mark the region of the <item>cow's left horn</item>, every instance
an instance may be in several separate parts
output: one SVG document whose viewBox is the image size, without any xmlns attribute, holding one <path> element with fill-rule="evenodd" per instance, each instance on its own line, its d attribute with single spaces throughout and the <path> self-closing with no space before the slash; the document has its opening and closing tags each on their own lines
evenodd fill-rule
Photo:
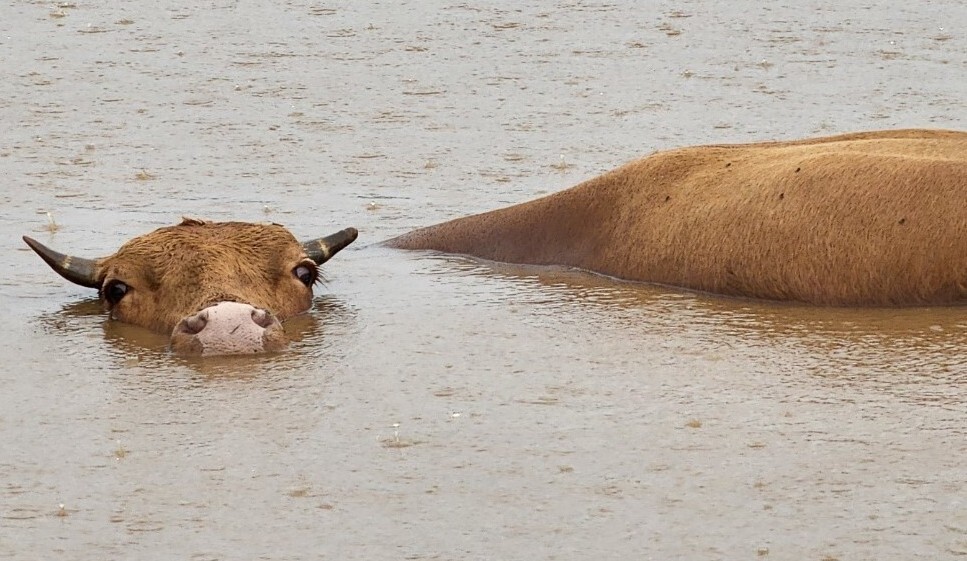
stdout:
<svg viewBox="0 0 967 561">
<path fill-rule="evenodd" d="M 337 253 L 357 239 L 358 233 L 355 228 L 347 228 L 331 235 L 325 237 L 303 242 L 302 245 L 308 256 L 311 259 L 317 264 L 321 264 L 327 261 Z"/>
<path fill-rule="evenodd" d="M 64 278 L 76 284 L 90 288 L 100 288 L 100 284 L 95 276 L 96 262 L 92 260 L 63 254 L 46 247 L 30 237 L 22 236 L 25 243 L 32 249 L 52 268 Z"/>
</svg>

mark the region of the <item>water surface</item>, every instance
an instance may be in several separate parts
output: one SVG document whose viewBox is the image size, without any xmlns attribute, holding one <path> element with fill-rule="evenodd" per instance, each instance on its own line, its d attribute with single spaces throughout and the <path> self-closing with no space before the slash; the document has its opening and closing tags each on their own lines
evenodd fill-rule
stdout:
<svg viewBox="0 0 967 561">
<path fill-rule="evenodd" d="M 0 559 L 816 559 L 954 559 L 967 555 L 967 406 L 967 317 L 963 309 L 834 310 L 718 298 L 622 282 L 573 271 L 509 266 L 426 253 L 406 253 L 368 245 L 416 227 L 554 192 L 654 150 L 689 144 L 791 138 L 864 129 L 921 126 L 964 129 L 967 112 L 967 7 L 960 1 L 793 3 L 628 2 L 384 3 L 132 2 L 120 3 L 11 2 L 0 8 L 0 117 L 3 121 L 0 256 L 6 366 L 0 369 Z M 20 242 L 23 233 L 64 251 L 95 257 L 135 236 L 184 216 L 281 222 L 305 239 L 356 225 L 361 239 L 326 266 L 326 282 L 311 312 L 287 325 L 298 339 L 287 353 L 264 357 L 191 360 L 170 356 L 164 337 L 106 320 L 89 290 L 64 283 Z"/>
</svg>

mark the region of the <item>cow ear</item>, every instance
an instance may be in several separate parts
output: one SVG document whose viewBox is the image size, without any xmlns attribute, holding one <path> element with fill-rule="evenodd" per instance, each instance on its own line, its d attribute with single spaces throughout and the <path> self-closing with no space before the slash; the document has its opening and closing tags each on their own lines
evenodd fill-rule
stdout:
<svg viewBox="0 0 967 561">
<path fill-rule="evenodd" d="M 30 237 L 22 236 L 25 243 L 32 249 L 52 268 L 64 278 L 76 284 L 90 288 L 100 288 L 100 281 L 95 277 L 96 267 L 96 261 L 92 260 L 63 254 L 46 247 Z"/>
<path fill-rule="evenodd" d="M 327 261 L 337 253 L 357 239 L 358 233 L 355 228 L 347 228 L 331 235 L 325 237 L 303 242 L 302 243 L 303 248 L 309 258 L 319 265 Z"/>
</svg>

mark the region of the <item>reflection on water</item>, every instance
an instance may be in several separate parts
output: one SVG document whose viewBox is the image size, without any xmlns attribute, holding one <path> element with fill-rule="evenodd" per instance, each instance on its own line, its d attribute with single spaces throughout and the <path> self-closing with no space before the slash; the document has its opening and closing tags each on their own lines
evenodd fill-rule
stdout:
<svg viewBox="0 0 967 561">
<path fill-rule="evenodd" d="M 503 264 L 430 252 L 413 254 L 416 275 L 431 277 L 432 282 L 457 283 L 470 305 L 519 311 L 515 317 L 524 325 L 550 326 L 628 342 L 621 352 L 634 353 L 634 342 L 658 338 L 666 348 L 680 355 L 718 356 L 723 354 L 749 357 L 777 374 L 796 379 L 805 375 L 824 378 L 828 384 L 860 384 L 908 397 L 914 386 L 919 400 L 926 393 L 941 401 L 957 399 L 949 386 L 967 380 L 967 357 L 961 351 L 967 343 L 967 321 L 964 307 L 883 309 L 831 308 L 717 297 L 665 287 L 626 282 L 576 270 Z M 310 312 L 288 319 L 284 326 L 293 343 L 284 352 L 252 357 L 179 357 L 169 353 L 167 336 L 106 318 L 97 300 L 82 300 L 41 318 L 47 332 L 56 333 L 65 352 L 79 346 L 104 345 L 96 354 L 124 369 L 184 369 L 203 377 L 255 377 L 290 371 L 304 363 L 324 368 L 326 364 L 337 364 L 360 346 L 345 348 L 347 339 L 359 346 L 355 308 L 340 297 L 326 294 L 316 298 Z"/>
<path fill-rule="evenodd" d="M 889 308 L 834 308 L 720 297 L 681 289 L 621 281 L 573 269 L 502 264 L 460 256 L 443 255 L 425 252 L 426 273 L 444 279 L 449 275 L 459 274 L 505 281 L 485 284 L 486 295 L 479 295 L 485 303 L 500 306 L 508 303 L 527 304 L 535 317 L 555 317 L 558 322 L 580 310 L 577 318 L 588 329 L 599 329 L 603 324 L 622 323 L 622 337 L 644 332 L 663 333 L 673 336 L 689 335 L 707 349 L 714 348 L 753 355 L 760 360 L 771 359 L 777 371 L 810 374 L 844 382 L 857 381 L 888 384 L 911 383 L 930 378 L 952 382 L 967 380 L 967 358 L 961 350 L 967 345 L 967 307 Z"/>
<path fill-rule="evenodd" d="M 12 352 L 0 375 L 0 559 L 170 559 L 589 559 L 809 559 L 950 559 L 967 554 L 965 531 L 963 310 L 830 310 L 716 298 L 564 271 L 525 269 L 360 247 L 424 225 L 554 192 L 652 150 L 691 144 L 790 138 L 863 129 L 922 126 L 963 129 L 964 2 L 911 0 L 881 11 L 854 0 L 803 10 L 803 2 L 683 2 L 643 10 L 636 2 L 407 3 L 290 2 L 135 2 L 8 2 L 2 11 L 0 111 L 6 126 L 0 164 L 12 187 L 0 191 L 0 297 L 11 316 L 3 336 Z M 90 293 L 57 278 L 19 239 L 24 233 L 76 255 L 103 256 L 134 236 L 184 216 L 284 223 L 301 239 L 355 225 L 362 239 L 333 261 L 329 285 L 310 313 L 287 322 L 295 340 L 286 352 L 255 357 L 184 359 L 169 354 L 166 337 L 114 323 L 89 299 L 58 308 Z"/>
<path fill-rule="evenodd" d="M 95 344 L 105 347 L 92 353 L 107 358 L 116 367 L 152 370 L 186 367 L 199 374 L 210 377 L 222 376 L 239 377 L 257 376 L 275 370 L 287 371 L 302 361 L 337 360 L 343 353 L 328 340 L 327 333 L 351 331 L 354 320 L 353 308 L 335 295 L 323 295 L 314 299 L 311 309 L 306 313 L 289 318 L 282 324 L 291 343 L 284 352 L 242 356 L 188 357 L 175 355 L 169 351 L 169 337 L 145 328 L 109 319 L 97 299 L 86 299 L 64 305 L 57 311 L 40 316 L 39 320 L 45 331 L 59 340 L 65 353 Z M 102 340 L 97 340 L 97 332 L 102 332 Z"/>
</svg>

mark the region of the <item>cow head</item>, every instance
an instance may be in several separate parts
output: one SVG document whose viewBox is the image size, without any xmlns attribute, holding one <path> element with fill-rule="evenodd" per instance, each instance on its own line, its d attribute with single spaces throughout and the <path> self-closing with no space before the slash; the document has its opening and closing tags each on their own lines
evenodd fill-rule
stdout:
<svg viewBox="0 0 967 561">
<path fill-rule="evenodd" d="M 61 276 L 79 285 L 97 289 L 104 307 L 114 319 L 171 334 L 171 347 L 176 352 L 186 354 L 233 354 L 280 350 L 287 342 L 281 321 L 310 308 L 313 286 L 319 278 L 318 267 L 357 238 L 357 230 L 349 228 L 326 237 L 300 243 L 281 225 L 232 222 L 223 223 L 186 219 L 181 224 L 156 230 L 127 242 L 112 255 L 98 259 L 87 259 L 61 254 L 25 236 L 24 241 Z"/>
</svg>

